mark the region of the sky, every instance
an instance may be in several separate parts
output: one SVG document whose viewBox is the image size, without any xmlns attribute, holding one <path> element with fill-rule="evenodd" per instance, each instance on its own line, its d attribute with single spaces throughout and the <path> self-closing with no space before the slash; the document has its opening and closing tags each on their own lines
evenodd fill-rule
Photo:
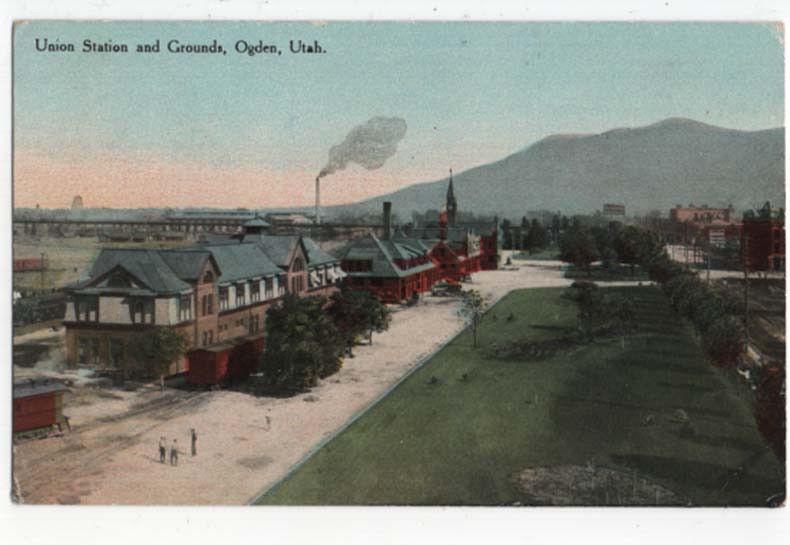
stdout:
<svg viewBox="0 0 790 545">
<path fill-rule="evenodd" d="M 314 200 L 314 178 L 326 163 L 329 151 L 354 127 L 375 116 L 401 116 L 409 127 L 394 156 L 375 171 L 354 164 L 321 180 L 322 204 L 346 204 L 417 183 L 445 178 L 450 167 L 457 172 L 502 158 L 556 133 L 598 133 L 614 128 L 646 125 L 670 117 L 686 117 L 729 128 L 756 130 L 784 125 L 783 29 L 769 24 L 617 23 L 434 23 L 68 22 L 19 23 L 14 32 L 14 205 L 64 208 L 79 194 L 88 207 L 182 207 L 195 206 L 259 208 L 310 205 Z M 185 44 L 223 44 L 227 55 L 168 53 L 170 39 Z M 81 52 L 84 39 L 128 45 L 129 54 Z M 237 41 L 277 45 L 282 55 L 237 53 Z M 319 42 L 325 54 L 291 54 L 289 41 Z M 74 45 L 76 52 L 37 52 L 36 39 Z M 158 41 L 161 53 L 135 53 L 136 45 Z"/>
</svg>

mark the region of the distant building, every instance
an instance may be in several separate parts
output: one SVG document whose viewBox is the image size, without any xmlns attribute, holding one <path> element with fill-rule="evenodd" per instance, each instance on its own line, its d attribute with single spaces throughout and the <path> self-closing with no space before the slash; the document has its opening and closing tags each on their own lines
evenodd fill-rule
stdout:
<svg viewBox="0 0 790 545">
<path fill-rule="evenodd" d="M 78 195 L 73 198 L 71 206 L 72 211 L 73 210 L 79 210 L 83 209 L 84 205 L 82 197 Z"/>
<path fill-rule="evenodd" d="M 688 207 L 684 207 L 677 205 L 670 210 L 670 220 L 676 223 L 688 223 L 700 227 L 711 223 L 729 224 L 734 222 L 733 214 L 734 210 L 731 204 L 728 208 L 711 208 L 706 205 L 699 206 L 690 203 Z"/>
<path fill-rule="evenodd" d="M 624 217 L 626 212 L 625 209 L 625 204 L 607 203 L 603 205 L 603 215 L 611 217 Z"/>
<path fill-rule="evenodd" d="M 769 202 L 756 214 L 750 213 L 744 215 L 741 236 L 741 247 L 750 271 L 783 271 L 785 267 L 785 238 L 784 215 L 783 210 L 773 214 Z"/>
<path fill-rule="evenodd" d="M 313 219 L 309 218 L 303 214 L 293 213 L 270 213 L 265 216 L 267 221 L 276 227 L 298 225 L 306 225 L 314 223 Z"/>
</svg>

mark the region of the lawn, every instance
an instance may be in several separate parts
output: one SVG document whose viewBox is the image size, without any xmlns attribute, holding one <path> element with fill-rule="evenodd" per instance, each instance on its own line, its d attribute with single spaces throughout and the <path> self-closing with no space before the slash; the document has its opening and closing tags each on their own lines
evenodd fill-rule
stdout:
<svg viewBox="0 0 790 545">
<path fill-rule="evenodd" d="M 736 383 L 706 362 L 690 327 L 671 310 L 661 292 L 653 287 L 611 288 L 634 300 L 641 325 L 622 350 L 619 339 L 608 339 L 532 361 L 505 361 L 492 356 L 491 344 L 518 338 L 545 340 L 569 334 L 575 326 L 575 308 L 556 288 L 524 290 L 510 294 L 488 313 L 481 327 L 481 348 L 472 350 L 470 332 L 463 332 L 425 365 L 261 499 L 261 504 L 355 504 L 484 505 L 554 503 L 537 501 L 514 483 L 514 476 L 526 468 L 608 468 L 672 491 L 686 505 L 765 505 L 765 498 L 784 490 L 784 470 L 756 430 L 747 399 Z M 680 408 L 696 428 L 694 434 L 686 434 L 675 418 Z"/>
</svg>

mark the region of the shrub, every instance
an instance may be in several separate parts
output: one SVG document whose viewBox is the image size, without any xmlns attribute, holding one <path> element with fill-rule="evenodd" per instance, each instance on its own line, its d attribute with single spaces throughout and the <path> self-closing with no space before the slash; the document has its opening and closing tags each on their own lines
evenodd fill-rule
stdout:
<svg viewBox="0 0 790 545">
<path fill-rule="evenodd" d="M 731 316 L 723 315 L 713 322 L 703 335 L 703 344 L 708 355 L 714 365 L 722 367 L 735 365 L 745 346 L 745 339 L 742 324 L 737 320 Z"/>
</svg>

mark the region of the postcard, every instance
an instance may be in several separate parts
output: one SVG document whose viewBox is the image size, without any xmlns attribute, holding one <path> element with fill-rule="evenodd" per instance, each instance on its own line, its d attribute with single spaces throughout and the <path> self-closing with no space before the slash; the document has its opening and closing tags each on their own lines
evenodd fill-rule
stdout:
<svg viewBox="0 0 790 545">
<path fill-rule="evenodd" d="M 22 20 L 13 29 L 13 499 L 16 503 L 70 505 L 624 506 L 781 506 L 785 500 L 785 228 L 784 29 L 781 23 L 327 22 Z"/>
</svg>

